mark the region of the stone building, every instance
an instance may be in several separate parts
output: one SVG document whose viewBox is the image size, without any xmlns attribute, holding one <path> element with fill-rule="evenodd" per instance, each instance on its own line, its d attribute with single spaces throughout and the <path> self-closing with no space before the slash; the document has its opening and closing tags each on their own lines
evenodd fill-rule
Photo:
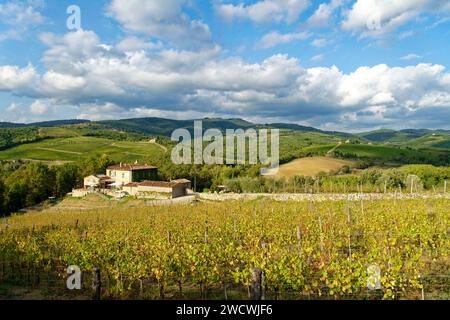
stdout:
<svg viewBox="0 0 450 320">
<path fill-rule="evenodd" d="M 158 195 L 162 195 L 167 198 L 175 198 L 185 196 L 187 192 L 186 185 L 182 183 L 173 182 L 155 181 L 145 181 L 141 182 L 133 182 L 125 184 L 121 189 L 126 192 L 130 195 L 137 196 L 150 196 L 153 194 L 156 198 Z"/>
<path fill-rule="evenodd" d="M 134 182 L 141 182 L 147 180 L 157 180 L 158 172 L 157 167 L 153 166 L 137 164 L 121 164 L 109 166 L 106 171 L 106 175 L 110 177 L 115 181 L 116 186 L 123 185 Z"/>
<path fill-rule="evenodd" d="M 84 180 L 84 188 L 87 189 L 102 189 L 107 188 L 108 184 L 114 183 L 114 179 L 113 181 L 110 176 L 106 175 L 90 175 L 92 176 L 85 177 Z"/>
</svg>

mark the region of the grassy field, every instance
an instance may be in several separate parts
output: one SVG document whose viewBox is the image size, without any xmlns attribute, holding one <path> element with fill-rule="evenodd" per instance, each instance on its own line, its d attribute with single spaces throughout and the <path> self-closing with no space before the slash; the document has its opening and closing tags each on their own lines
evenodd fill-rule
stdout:
<svg viewBox="0 0 450 320">
<path fill-rule="evenodd" d="M 155 204 L 155 202 L 150 199 L 137 199 L 134 197 L 130 196 L 119 199 L 114 199 L 105 195 L 99 194 L 88 194 L 87 196 L 80 198 L 76 198 L 71 196 L 67 196 L 59 202 L 55 204 L 44 207 L 39 210 L 30 209 L 28 212 L 33 212 L 38 211 L 46 213 L 54 213 L 71 211 L 102 210 L 117 209 L 121 208 L 123 209 L 140 208 Z M 181 201 L 181 198 L 177 199 Z"/>
<path fill-rule="evenodd" d="M 346 165 L 350 166 L 354 163 L 351 161 L 342 160 L 329 157 L 310 157 L 306 158 L 303 158 L 292 161 L 286 164 L 281 165 L 276 177 L 284 177 L 289 178 L 295 176 L 314 176 L 321 172 L 328 172 L 340 169 L 341 168 Z"/>
<path fill-rule="evenodd" d="M 50 139 L 38 142 L 20 145 L 6 150 L 0 151 L 0 160 L 19 159 L 27 159 L 47 161 L 76 161 L 95 154 L 99 155 L 106 154 L 116 161 L 131 162 L 138 161 L 157 153 L 164 152 L 161 147 L 155 144 L 140 142 L 132 142 L 118 141 L 95 137 L 77 136 L 78 137 Z"/>
<path fill-rule="evenodd" d="M 434 134 L 430 134 L 407 142 L 407 143 L 404 144 L 411 147 L 419 147 L 440 148 L 450 148 L 450 138 L 448 135 Z"/>
<path fill-rule="evenodd" d="M 151 139 L 140 133 L 124 132 L 119 128 L 109 128 L 104 125 L 95 123 L 84 123 L 80 124 L 50 127 L 26 128 L 18 128 L 10 131 L 4 130 L 4 145 L 13 147 L 0 151 L 0 160 L 13 159 L 22 159 L 46 161 L 75 161 L 91 155 L 107 154 L 117 161 L 131 161 L 140 160 L 147 156 L 156 152 L 166 151 L 157 145 L 152 145 L 140 142 Z M 442 161 L 437 158 L 442 157 L 449 157 L 450 151 L 445 149 L 437 149 L 436 146 L 446 146 L 448 142 L 445 135 L 433 134 L 426 135 L 415 140 L 408 141 L 410 148 L 400 147 L 394 144 L 369 143 L 358 136 L 353 136 L 348 138 L 338 134 L 328 134 L 321 132 L 306 132 L 283 129 L 280 132 L 280 162 L 284 163 L 307 156 L 323 156 L 333 150 L 335 157 L 355 159 L 361 158 L 398 163 L 427 163 L 428 158 L 432 164 L 446 164 L 446 160 Z M 349 138 L 351 143 L 341 143 Z M 427 146 L 427 149 L 417 149 L 422 146 Z M 44 139 L 38 142 L 29 142 Z"/>
<path fill-rule="evenodd" d="M 427 149 L 417 149 L 419 150 L 402 148 L 393 146 L 376 144 L 342 144 L 334 150 L 342 154 L 347 154 L 355 156 L 355 158 L 363 158 L 376 159 L 391 160 L 400 157 L 416 158 L 423 157 L 437 157 L 441 155 L 446 155 L 450 152 L 446 150 L 434 149 L 433 148 Z M 304 148 L 304 151 L 308 151 L 314 153 L 325 154 L 337 145 L 333 144 L 327 144 L 325 145 L 315 145 Z"/>
</svg>

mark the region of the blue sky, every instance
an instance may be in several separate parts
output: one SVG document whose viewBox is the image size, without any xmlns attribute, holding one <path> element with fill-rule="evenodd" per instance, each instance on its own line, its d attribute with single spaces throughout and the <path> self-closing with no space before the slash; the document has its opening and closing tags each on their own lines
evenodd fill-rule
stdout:
<svg viewBox="0 0 450 320">
<path fill-rule="evenodd" d="M 83 118 L 95 120 L 155 116 L 183 119 L 209 117 L 239 117 L 258 122 L 291 122 L 335 130 L 359 131 L 378 128 L 450 128 L 450 1 L 444 0 L 255 0 L 251 1 L 203 0 L 110 0 L 92 1 L 38 0 L 0 0 L 0 121 L 28 122 L 52 119 Z M 81 14 L 81 30 L 69 29 L 66 22 L 70 15 L 66 11 L 70 5 L 79 6 Z"/>
</svg>

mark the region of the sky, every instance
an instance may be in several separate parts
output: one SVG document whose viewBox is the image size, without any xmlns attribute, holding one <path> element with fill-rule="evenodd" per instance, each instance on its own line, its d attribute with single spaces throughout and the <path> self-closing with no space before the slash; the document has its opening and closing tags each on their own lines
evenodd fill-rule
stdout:
<svg viewBox="0 0 450 320">
<path fill-rule="evenodd" d="M 321 129 L 354 132 L 383 128 L 402 129 L 409 128 L 450 129 L 450 0 L 255 0 L 251 1 L 223 0 L 103 0 L 96 1 L 54 0 L 0 0 L 0 121 L 23 122 L 63 119 L 85 119 L 94 120 L 151 117 L 186 119 L 210 117 L 241 118 L 260 123 L 283 122 L 314 126 Z"/>
</svg>

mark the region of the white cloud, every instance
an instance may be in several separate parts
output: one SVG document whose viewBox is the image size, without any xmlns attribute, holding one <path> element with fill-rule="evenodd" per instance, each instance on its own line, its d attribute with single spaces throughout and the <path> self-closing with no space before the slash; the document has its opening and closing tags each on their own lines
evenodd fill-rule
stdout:
<svg viewBox="0 0 450 320">
<path fill-rule="evenodd" d="M 10 104 L 6 109 L 8 112 L 12 113 L 16 113 L 20 111 L 20 106 L 16 103 L 14 102 Z"/>
<path fill-rule="evenodd" d="M 55 72 L 51 70 L 46 73 L 43 77 L 41 82 L 43 90 L 47 93 L 56 92 L 80 92 L 85 85 L 86 85 L 86 81 L 83 77 L 79 76 L 73 76 L 69 74 L 64 74 Z"/>
<path fill-rule="evenodd" d="M 314 40 L 310 43 L 315 47 L 320 48 L 325 46 L 329 43 L 328 42 L 326 39 L 322 38 L 319 38 Z"/>
<path fill-rule="evenodd" d="M 181 0 L 148 0 L 144 1 L 138 0 L 113 0 L 108 8 L 108 13 L 123 25 L 129 31 L 137 32 L 171 42 L 177 45 L 185 47 L 192 47 L 209 45 L 211 40 L 211 34 L 208 25 L 198 20 L 192 20 L 182 11 Z"/>
<path fill-rule="evenodd" d="M 398 37 L 399 37 L 400 40 L 406 39 L 411 37 L 415 35 L 415 32 L 413 30 L 409 30 L 407 31 L 401 32 Z"/>
<path fill-rule="evenodd" d="M 280 44 L 284 44 L 295 41 L 299 40 L 303 40 L 307 39 L 310 35 L 308 32 L 301 32 L 293 33 L 281 34 L 276 31 L 272 31 L 272 32 L 266 34 L 258 41 L 257 46 L 263 48 L 271 48 L 276 46 Z"/>
<path fill-rule="evenodd" d="M 424 13 L 436 13 L 446 11 L 450 11 L 450 6 L 447 0 L 404 0 L 400 1 L 384 0 L 357 0 L 354 4 L 352 8 L 345 13 L 345 18 L 342 24 L 342 28 L 365 36 L 379 36 L 394 31 L 408 22 Z"/>
<path fill-rule="evenodd" d="M 410 61 L 419 59 L 424 58 L 420 55 L 416 54 L 413 53 L 411 53 L 406 55 L 402 57 L 401 56 L 401 60 Z"/>
<path fill-rule="evenodd" d="M 309 17 L 306 24 L 310 27 L 324 27 L 328 26 L 333 18 L 333 14 L 335 10 L 341 6 L 344 2 L 344 0 L 333 0 L 328 3 L 321 3 L 314 13 Z"/>
<path fill-rule="evenodd" d="M 80 119 L 88 119 L 93 121 L 104 120 L 108 120 L 120 118 L 125 118 L 130 117 L 130 113 L 125 109 L 113 103 L 107 102 L 105 103 L 94 103 L 80 104 L 79 109 L 80 113 L 78 117 Z"/>
<path fill-rule="evenodd" d="M 0 66 L 0 90 L 35 99 L 31 111 L 35 114 L 44 114 L 53 110 L 52 105 L 68 105 L 79 106 L 79 114 L 98 119 L 150 114 L 172 115 L 191 114 L 205 114 L 301 120 L 317 126 L 342 121 L 339 125 L 357 129 L 358 125 L 399 123 L 406 124 L 423 120 L 424 126 L 431 121 L 421 113 L 432 112 L 441 114 L 450 113 L 450 73 L 441 65 L 421 64 L 404 67 L 390 67 L 383 64 L 370 67 L 361 67 L 348 74 L 335 67 L 304 68 L 298 60 L 287 55 L 277 54 L 258 62 L 250 63 L 238 57 L 223 58 L 220 46 L 200 51 L 168 49 L 128 51 L 124 53 L 114 49 L 117 45 L 103 46 L 94 33 L 84 31 L 87 38 L 78 48 L 75 40 L 81 35 L 48 36 L 47 41 L 50 47 L 44 56 L 47 70 L 39 75 L 32 66 L 21 68 L 14 66 Z M 433 126 L 449 127 L 445 116 L 439 116 L 440 122 L 433 121 Z M 313 60 L 319 60 L 321 55 L 317 55 Z"/>
<path fill-rule="evenodd" d="M 414 53 L 409 53 L 411 54 L 407 54 L 407 55 L 400 58 L 401 60 L 410 61 L 424 58 L 422 56 Z"/>
<path fill-rule="evenodd" d="M 74 32 L 70 32 L 61 37 L 50 33 L 44 33 L 40 35 L 41 42 L 50 47 L 45 53 L 42 60 L 45 64 L 53 69 L 68 72 L 77 73 L 77 64 L 81 61 L 85 61 L 100 55 L 103 51 L 107 51 L 104 46 L 102 46 L 98 37 L 93 31 L 78 30 Z"/>
<path fill-rule="evenodd" d="M 48 103 L 41 100 L 35 100 L 30 106 L 30 112 L 34 115 L 42 115 L 46 113 L 50 110 L 50 106 Z"/>
<path fill-rule="evenodd" d="M 32 27 L 35 27 L 45 22 L 45 18 L 39 11 L 43 6 L 43 2 L 39 1 L 25 1 L 21 2 L 15 1 L 0 3 L 0 25 L 6 26 L 4 30 L 0 31 L 0 42 L 8 39 L 21 40 L 26 35 L 28 30 Z"/>
<path fill-rule="evenodd" d="M 148 117 L 158 117 L 183 120 L 190 119 L 198 119 L 206 117 L 214 117 L 217 115 L 213 112 L 182 110 L 178 111 L 155 109 L 144 106 L 134 107 L 130 109 L 120 107 L 116 104 L 107 102 L 103 104 L 96 104 L 92 103 L 86 104 L 81 104 L 78 108 L 78 119 L 86 119 L 94 121 L 105 120 L 133 118 Z M 228 117 L 232 117 L 231 113 Z"/>
<path fill-rule="evenodd" d="M 262 0 L 248 5 L 241 3 L 236 5 L 232 4 L 220 4 L 215 6 L 216 13 L 224 19 L 230 21 L 234 19 L 249 19 L 257 23 L 262 23 L 277 22 L 275 23 L 285 22 L 289 24 L 296 22 L 298 20 L 299 16 L 309 5 L 310 1 L 308 0 Z"/>
<path fill-rule="evenodd" d="M 310 60 L 313 62 L 318 62 L 323 60 L 324 56 L 324 54 L 321 54 L 313 56 Z"/>
<path fill-rule="evenodd" d="M 160 42 L 155 43 L 151 42 L 146 42 L 143 40 L 136 37 L 126 37 L 116 44 L 115 48 L 121 51 L 125 52 L 130 51 L 134 51 L 150 49 L 158 49 L 162 47 L 162 43 Z"/>
<path fill-rule="evenodd" d="M 8 65 L 4 66 L 0 66 L 0 91 L 7 91 L 16 92 L 22 90 L 26 90 L 32 87 L 34 82 L 37 80 L 37 74 L 34 68 L 30 65 L 22 69 L 16 66 L 11 66 Z"/>
<path fill-rule="evenodd" d="M 395 99 L 390 92 L 382 92 L 378 93 L 368 100 L 368 104 L 371 106 L 375 106 L 378 107 L 381 105 L 383 106 L 390 105 L 394 104 L 396 101 Z M 382 109 L 385 110 L 385 109 L 386 108 Z M 373 107 L 368 107 L 371 108 Z"/>
</svg>

